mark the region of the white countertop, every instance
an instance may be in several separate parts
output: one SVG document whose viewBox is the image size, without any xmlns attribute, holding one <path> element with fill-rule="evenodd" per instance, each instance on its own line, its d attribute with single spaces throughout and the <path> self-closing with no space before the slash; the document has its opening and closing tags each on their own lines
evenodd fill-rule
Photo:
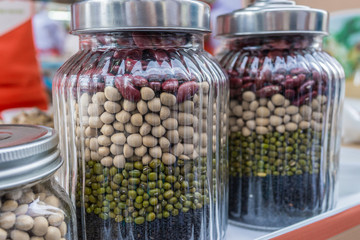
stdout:
<svg viewBox="0 0 360 240">
<path fill-rule="evenodd" d="M 341 151 L 340 160 L 339 185 L 339 200 L 336 208 L 332 211 L 313 218 L 288 227 L 273 233 L 269 232 L 261 231 L 257 231 L 238 227 L 230 224 L 227 231 L 226 240 L 245 240 L 264 239 L 268 239 L 275 236 L 305 225 L 311 222 L 318 220 L 324 216 L 338 212 L 355 205 L 360 203 L 360 184 L 353 184 L 356 183 L 360 183 L 360 149 L 353 148 L 343 147 Z"/>
</svg>

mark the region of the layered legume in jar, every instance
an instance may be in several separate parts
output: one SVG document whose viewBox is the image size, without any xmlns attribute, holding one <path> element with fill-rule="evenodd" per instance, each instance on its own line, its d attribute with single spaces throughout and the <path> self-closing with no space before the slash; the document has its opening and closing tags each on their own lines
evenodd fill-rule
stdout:
<svg viewBox="0 0 360 240">
<path fill-rule="evenodd" d="M 71 212 L 68 204 L 62 197 L 54 193 L 49 186 L 53 184 L 48 181 L 31 187 L 20 189 L 5 191 L 0 192 L 0 240 L 71 240 L 73 236 L 72 216 L 69 213 Z"/>
<path fill-rule="evenodd" d="M 225 227 L 221 224 L 221 232 L 210 231 L 211 224 L 222 223 L 223 213 L 219 219 L 219 209 L 225 208 L 226 193 L 219 188 L 225 188 L 226 180 L 221 174 L 227 170 L 219 165 L 220 154 L 216 155 L 216 150 L 222 146 L 221 157 L 226 155 L 226 115 L 220 117 L 219 111 L 225 112 L 226 98 L 218 93 L 223 91 L 225 85 L 224 76 L 220 69 L 199 47 L 202 43 L 201 37 L 195 34 L 179 33 L 161 33 L 151 34 L 132 32 L 85 36 L 81 36 L 82 51 L 68 61 L 68 66 L 58 71 L 58 77 L 68 78 L 64 81 L 71 86 L 67 91 L 69 95 L 65 103 L 59 98 L 58 106 L 63 104 L 70 122 L 67 134 L 75 133 L 75 144 L 64 143 L 70 151 L 77 152 L 78 169 L 77 188 L 75 194 L 81 239 L 221 239 Z"/>
<path fill-rule="evenodd" d="M 323 61 L 324 55 L 321 51 L 321 40 L 313 36 L 295 36 L 254 37 L 233 39 L 228 41 L 228 51 L 220 61 L 229 74 L 230 84 L 229 146 L 230 156 L 230 189 L 229 218 L 238 224 L 266 228 L 277 228 L 286 226 L 327 210 L 334 203 L 331 196 L 334 182 L 330 180 L 336 161 L 329 147 L 335 147 L 336 134 L 331 135 L 337 126 L 335 111 L 339 108 L 339 75 L 330 62 Z"/>
</svg>

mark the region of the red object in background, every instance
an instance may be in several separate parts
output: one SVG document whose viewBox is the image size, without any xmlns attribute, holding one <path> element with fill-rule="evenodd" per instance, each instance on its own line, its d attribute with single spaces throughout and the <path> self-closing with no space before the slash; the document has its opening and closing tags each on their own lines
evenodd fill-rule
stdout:
<svg viewBox="0 0 360 240">
<path fill-rule="evenodd" d="M 212 41 L 213 40 L 211 35 L 211 33 L 207 35 L 205 35 L 204 46 L 205 51 L 206 51 L 213 55 L 215 54 L 215 49 L 214 45 Z M 211 10 L 214 8 L 212 7 L 214 6 L 210 5 Z M 214 27 L 212 26 L 213 24 L 211 23 L 211 27 Z M 206 2 L 205 0 L 204 2 Z"/>
<path fill-rule="evenodd" d="M 360 204 L 347 210 L 319 221 L 295 230 L 277 237 L 271 239 L 273 240 L 353 240 L 360 239 Z"/>
<path fill-rule="evenodd" d="M 48 105 L 46 93 L 42 81 L 39 66 L 36 57 L 36 52 L 33 39 L 32 26 L 31 19 L 23 23 L 5 34 L 0 36 L 0 111 L 11 108 L 26 107 L 37 107 L 46 111 Z"/>
</svg>

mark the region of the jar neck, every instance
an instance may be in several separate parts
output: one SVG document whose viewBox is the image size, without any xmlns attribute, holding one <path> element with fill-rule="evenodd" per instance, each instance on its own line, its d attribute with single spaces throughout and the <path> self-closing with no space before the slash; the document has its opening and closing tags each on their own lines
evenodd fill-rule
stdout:
<svg viewBox="0 0 360 240">
<path fill-rule="evenodd" d="M 239 37 L 230 39 L 227 43 L 229 49 L 238 51 L 241 50 L 249 51 L 264 50 L 322 50 L 323 36 L 315 35 L 285 35 L 283 36 L 261 36 L 243 37 Z"/>
<path fill-rule="evenodd" d="M 203 49 L 204 43 L 204 38 L 203 34 L 199 33 L 183 33 L 161 32 L 142 32 L 139 31 L 135 32 L 118 32 L 110 33 L 88 34 L 84 34 L 80 35 L 80 50 L 97 50 L 118 49 L 151 48 L 162 48 L 166 49 L 173 48 L 190 48 Z"/>
</svg>

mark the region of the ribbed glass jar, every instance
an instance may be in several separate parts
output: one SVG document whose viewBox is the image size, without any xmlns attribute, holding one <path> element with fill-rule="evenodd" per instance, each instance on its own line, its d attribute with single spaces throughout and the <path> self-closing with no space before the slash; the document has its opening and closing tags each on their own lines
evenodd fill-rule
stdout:
<svg viewBox="0 0 360 240">
<path fill-rule="evenodd" d="M 45 239 L 70 240 L 77 239 L 76 230 L 76 221 L 74 209 L 69 198 L 65 192 L 53 178 L 49 179 L 48 178 L 40 181 L 12 189 L 5 189 L 0 191 L 0 238 L 12 240 L 41 239 Z"/>
<path fill-rule="evenodd" d="M 134 32 L 116 32 L 110 33 L 80 35 L 81 50 L 65 63 L 57 73 L 53 90 L 56 127 L 60 132 L 61 146 L 62 152 L 71 172 L 63 174 L 62 179 L 69 180 L 67 184 L 77 208 L 80 239 L 204 239 L 223 239 L 226 228 L 227 147 L 226 128 L 227 119 L 225 114 L 228 102 L 228 83 L 220 68 L 203 49 L 203 34 L 158 32 L 154 33 Z"/>
<path fill-rule="evenodd" d="M 336 60 L 322 50 L 322 36 L 309 34 L 295 35 L 280 35 L 268 36 L 231 37 L 227 41 L 227 50 L 220 62 L 229 75 L 230 83 L 229 147 L 230 155 L 230 177 L 229 218 L 233 223 L 246 226 L 272 229 L 286 226 L 323 212 L 334 207 L 337 197 L 337 178 L 339 155 L 342 105 L 344 94 L 344 75 L 343 70 Z"/>
</svg>

